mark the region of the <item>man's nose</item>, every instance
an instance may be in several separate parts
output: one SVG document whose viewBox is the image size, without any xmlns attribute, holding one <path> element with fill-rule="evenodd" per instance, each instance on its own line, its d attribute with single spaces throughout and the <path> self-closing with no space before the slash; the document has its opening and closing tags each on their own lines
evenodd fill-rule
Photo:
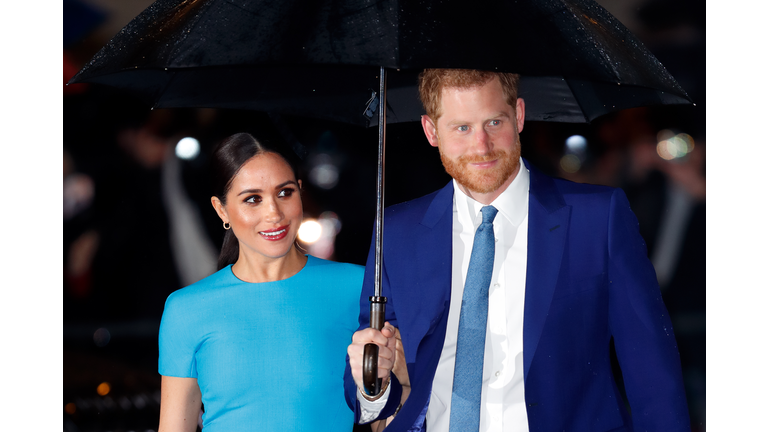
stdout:
<svg viewBox="0 0 768 432">
<path fill-rule="evenodd" d="M 473 140 L 474 153 L 482 155 L 487 154 L 491 149 L 491 142 L 489 134 L 483 129 L 479 129 L 474 135 Z"/>
</svg>

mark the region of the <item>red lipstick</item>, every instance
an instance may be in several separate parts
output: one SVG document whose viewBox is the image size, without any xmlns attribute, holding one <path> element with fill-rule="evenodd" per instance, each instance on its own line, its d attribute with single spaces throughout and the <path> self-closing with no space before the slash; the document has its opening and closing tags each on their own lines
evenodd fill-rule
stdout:
<svg viewBox="0 0 768 432">
<path fill-rule="evenodd" d="M 278 241 L 283 239 L 287 236 L 288 232 L 288 225 L 268 230 L 260 231 L 259 233 L 265 240 L 272 241 Z"/>
</svg>

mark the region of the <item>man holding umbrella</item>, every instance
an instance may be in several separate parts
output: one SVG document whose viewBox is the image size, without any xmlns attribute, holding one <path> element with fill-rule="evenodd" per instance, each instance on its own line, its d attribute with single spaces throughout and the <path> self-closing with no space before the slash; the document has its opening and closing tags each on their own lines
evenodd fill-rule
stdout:
<svg viewBox="0 0 768 432">
<path fill-rule="evenodd" d="M 525 102 L 517 96 L 518 75 L 470 70 L 428 69 L 419 78 L 419 92 L 427 113 L 421 123 L 429 143 L 440 150 L 442 163 L 454 180 L 435 193 L 386 209 L 382 291 L 388 302 L 385 328 L 381 331 L 368 328 L 368 298 L 361 298 L 360 330 L 353 336 L 345 381 L 347 399 L 360 424 L 390 417 L 389 429 L 443 431 L 627 431 L 638 430 L 669 431 L 690 429 L 677 348 L 668 316 L 635 219 L 623 191 L 603 186 L 583 185 L 548 177 L 520 157 L 519 133 L 524 126 Z M 378 363 L 384 390 L 378 395 L 365 395 L 362 379 L 363 346 L 368 343 L 380 345 Z M 610 348 L 613 339 L 630 407 L 625 405 L 611 369 Z M 374 251 L 369 256 L 363 293 L 372 292 Z"/>
</svg>

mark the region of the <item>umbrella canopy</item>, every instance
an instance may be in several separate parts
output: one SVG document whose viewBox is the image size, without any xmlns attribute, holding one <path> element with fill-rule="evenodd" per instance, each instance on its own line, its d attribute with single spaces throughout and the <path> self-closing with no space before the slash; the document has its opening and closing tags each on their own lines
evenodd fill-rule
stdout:
<svg viewBox="0 0 768 432">
<path fill-rule="evenodd" d="M 691 103 L 686 93 L 658 61 L 620 22 L 592 0 L 487 1 L 480 7 L 469 7 L 466 1 L 328 0 L 300 1 L 158 0 L 115 36 L 71 81 L 100 83 L 132 91 L 156 108 L 193 107 L 252 109 L 319 118 L 367 126 L 379 123 L 375 115 L 362 115 L 373 93 L 379 89 L 379 67 L 388 69 L 388 123 L 418 120 L 423 111 L 416 91 L 416 75 L 426 67 L 482 69 L 522 74 L 520 94 L 526 99 L 526 120 L 585 122 L 612 111 L 644 105 Z"/>
</svg>

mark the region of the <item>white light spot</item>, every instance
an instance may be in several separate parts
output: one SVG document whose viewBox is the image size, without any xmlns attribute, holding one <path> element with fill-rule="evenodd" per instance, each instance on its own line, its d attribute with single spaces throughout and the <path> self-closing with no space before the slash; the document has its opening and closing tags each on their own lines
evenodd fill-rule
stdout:
<svg viewBox="0 0 768 432">
<path fill-rule="evenodd" d="M 577 153 L 582 153 L 586 150 L 587 146 L 587 142 L 586 138 L 580 135 L 573 135 L 566 139 L 566 147 L 570 152 Z"/>
<path fill-rule="evenodd" d="M 310 219 L 304 221 L 301 225 L 299 229 L 298 236 L 300 240 L 306 243 L 313 243 L 317 241 L 322 234 L 322 226 L 317 221 Z"/>
<path fill-rule="evenodd" d="M 198 140 L 194 138 L 190 137 L 185 137 L 180 140 L 177 144 L 175 148 L 175 152 L 177 156 L 181 159 L 189 160 L 197 157 L 200 152 L 200 145 Z"/>
<path fill-rule="evenodd" d="M 325 189 L 331 189 L 337 185 L 338 181 L 338 170 L 334 165 L 328 164 L 322 164 L 313 168 L 310 172 L 309 176 L 311 181 L 318 186 Z"/>
<path fill-rule="evenodd" d="M 329 232 L 329 234 L 336 235 L 341 231 L 341 222 L 337 214 L 331 211 L 325 211 L 319 215 L 319 220 L 324 223 L 328 223 L 333 228 Z"/>
</svg>

